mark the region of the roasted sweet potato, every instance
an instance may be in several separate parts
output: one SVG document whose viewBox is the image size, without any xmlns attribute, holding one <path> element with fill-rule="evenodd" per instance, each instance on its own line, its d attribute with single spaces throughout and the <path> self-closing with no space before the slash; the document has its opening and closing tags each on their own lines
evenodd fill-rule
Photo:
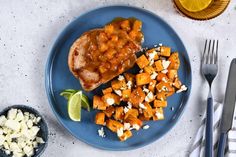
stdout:
<svg viewBox="0 0 236 157">
<path fill-rule="evenodd" d="M 111 87 L 107 88 L 102 90 L 103 94 L 111 93 L 113 91 Z"/>
<path fill-rule="evenodd" d="M 155 80 L 151 80 L 148 87 L 148 90 L 154 93 L 156 84 L 158 82 Z"/>
<path fill-rule="evenodd" d="M 178 70 L 180 65 L 180 63 L 179 56 L 177 52 L 173 52 L 175 53 L 172 53 L 170 57 L 167 59 L 171 62 L 168 68 L 169 69 L 173 69 Z"/>
<path fill-rule="evenodd" d="M 131 137 L 132 137 L 132 132 L 130 130 L 126 130 L 123 134 L 123 135 L 119 137 L 120 141 L 124 141 Z"/>
<path fill-rule="evenodd" d="M 105 121 L 105 113 L 101 112 L 98 112 L 95 117 L 95 123 L 98 125 L 104 125 Z"/>
<path fill-rule="evenodd" d="M 137 88 L 133 90 L 130 96 L 129 101 L 130 102 L 131 102 L 134 107 L 138 108 L 140 103 L 142 103 L 143 102 L 145 98 L 145 94 L 141 88 L 139 87 L 137 87 Z"/>
<path fill-rule="evenodd" d="M 167 75 L 161 72 L 159 72 L 157 76 L 157 81 L 160 81 L 158 82 L 163 81 L 168 81 L 168 79 Z"/>
<path fill-rule="evenodd" d="M 155 100 L 154 101 L 154 107 L 166 107 L 167 105 L 167 101 Z"/>
<path fill-rule="evenodd" d="M 130 109 L 127 113 L 126 112 L 124 118 L 125 120 L 128 116 L 132 116 L 137 118 L 139 114 L 138 110 L 136 109 L 132 109 L 134 108 Z"/>
<path fill-rule="evenodd" d="M 123 120 L 124 116 L 123 108 L 121 105 L 120 107 L 116 107 L 115 109 L 115 113 L 114 118 L 116 120 Z"/>
<path fill-rule="evenodd" d="M 143 109 L 143 113 L 144 117 L 150 119 L 153 115 L 153 113 L 152 108 L 150 104 L 146 102 L 145 104 L 144 102 L 144 107 L 145 105 L 146 109 Z"/>
<path fill-rule="evenodd" d="M 154 48 L 150 49 L 146 52 L 147 57 L 148 56 L 151 54 L 155 51 L 157 50 Z M 157 55 L 157 51 L 156 54 L 155 54 L 153 59 L 156 60 L 160 59 L 159 58 L 158 53 Z"/>
<path fill-rule="evenodd" d="M 107 105 L 106 104 L 102 99 L 101 97 L 95 95 L 93 98 L 93 108 L 95 109 L 102 110 L 106 110 Z"/>
<path fill-rule="evenodd" d="M 115 109 L 114 106 L 109 106 L 106 108 L 107 109 L 103 111 L 108 118 L 109 118 L 115 113 Z"/>
<path fill-rule="evenodd" d="M 137 86 L 144 85 L 150 83 L 151 79 L 150 75 L 147 73 L 139 73 L 141 74 L 137 74 L 136 77 L 136 82 Z"/>
<path fill-rule="evenodd" d="M 155 73 L 155 69 L 151 66 L 147 66 L 145 67 L 144 68 L 144 72 L 149 74 L 150 76 L 154 71 Z"/>
<path fill-rule="evenodd" d="M 140 127 L 142 126 L 142 121 L 141 120 L 137 118 L 132 116 L 128 116 L 125 120 L 126 123 L 130 123 L 132 126 L 137 125 Z M 139 130 L 139 128 L 136 129 Z"/>
<path fill-rule="evenodd" d="M 125 80 L 120 80 L 122 81 L 118 80 L 114 80 L 111 82 L 111 86 L 113 90 L 119 90 L 123 88 L 126 88 L 126 84 Z"/>
<path fill-rule="evenodd" d="M 178 75 L 177 74 L 177 70 L 173 69 L 169 69 L 167 73 L 167 75 L 170 80 L 174 80 Z"/>
<path fill-rule="evenodd" d="M 161 46 L 160 49 L 160 55 L 162 56 L 169 57 L 171 53 L 171 48 L 166 46 Z"/>
<path fill-rule="evenodd" d="M 123 128 L 124 128 L 123 124 L 115 120 L 109 119 L 107 120 L 106 121 L 106 125 L 108 128 L 109 129 L 113 132 L 117 132 L 118 129 Z"/>
<path fill-rule="evenodd" d="M 147 59 L 145 55 L 143 55 L 139 57 L 136 62 L 140 69 L 142 69 L 149 64 L 149 60 Z"/>
<path fill-rule="evenodd" d="M 156 71 L 159 71 L 157 72 L 164 70 L 162 63 L 162 61 L 161 60 L 157 60 L 155 63 Z"/>
<path fill-rule="evenodd" d="M 123 101 L 127 101 L 131 94 L 131 89 L 126 89 L 122 91 L 122 99 Z"/>
<path fill-rule="evenodd" d="M 134 75 L 130 73 L 125 73 L 124 75 L 126 80 L 128 81 L 126 82 L 131 81 L 133 85 L 135 80 L 135 75 Z"/>
<path fill-rule="evenodd" d="M 182 84 L 178 77 L 176 77 L 173 83 L 173 86 L 177 88 L 178 90 L 180 88 Z"/>
<path fill-rule="evenodd" d="M 104 95 L 103 94 L 102 99 L 106 104 L 108 106 L 115 104 L 119 105 L 120 103 L 120 97 L 117 95 L 113 93 L 108 93 Z M 111 103 L 111 100 L 115 102 Z"/>
<path fill-rule="evenodd" d="M 159 100 L 166 100 L 166 96 L 167 98 L 166 94 L 167 96 L 166 92 L 159 92 L 156 94 L 156 98 Z"/>
</svg>

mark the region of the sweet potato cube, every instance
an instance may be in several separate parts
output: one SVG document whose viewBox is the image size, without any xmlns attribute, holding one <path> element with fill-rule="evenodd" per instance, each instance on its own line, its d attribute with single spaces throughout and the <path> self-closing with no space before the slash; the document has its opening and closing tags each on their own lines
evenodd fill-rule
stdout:
<svg viewBox="0 0 236 157">
<path fill-rule="evenodd" d="M 160 55 L 162 56 L 169 57 L 171 53 L 171 48 L 166 46 L 161 46 L 160 49 Z"/>
<path fill-rule="evenodd" d="M 156 52 L 153 52 L 157 50 L 154 48 L 150 49 L 146 52 L 147 57 L 148 56 L 151 55 L 149 54 L 155 53 L 154 57 L 153 59 L 156 60 L 160 59 L 159 58 L 158 54 L 156 53 L 158 52 L 154 53 Z"/>
<path fill-rule="evenodd" d="M 111 93 L 113 91 L 111 87 L 107 88 L 102 90 L 103 94 Z"/>
<path fill-rule="evenodd" d="M 124 119 L 125 119 L 130 116 L 136 117 L 137 118 L 139 114 L 139 113 L 138 109 L 132 109 L 134 108 L 130 109 L 127 113 L 125 113 Z"/>
<path fill-rule="evenodd" d="M 149 117 L 145 117 L 144 114 L 140 114 L 139 117 L 140 120 L 145 121 L 149 121 L 151 119 Z"/>
<path fill-rule="evenodd" d="M 106 108 L 107 109 L 103 111 L 108 118 L 109 118 L 114 114 L 115 110 L 114 106 L 110 106 Z"/>
<path fill-rule="evenodd" d="M 156 84 L 158 82 L 155 80 L 151 80 L 148 87 L 148 90 L 152 92 L 153 93 L 154 93 Z"/>
<path fill-rule="evenodd" d="M 133 28 L 133 30 L 139 32 L 137 31 L 141 31 L 142 25 L 142 21 L 138 20 L 135 20 L 133 24 L 132 30 Z"/>
<path fill-rule="evenodd" d="M 179 56 L 177 52 L 173 52 L 175 53 L 172 53 L 170 57 L 167 59 L 170 61 L 170 65 L 169 65 L 168 69 L 173 69 L 178 70 L 180 65 L 180 63 Z"/>
<path fill-rule="evenodd" d="M 159 107 L 161 108 L 154 108 L 153 111 L 153 119 L 154 121 L 159 120 L 163 120 L 164 119 L 164 115 L 163 108 Z"/>
<path fill-rule="evenodd" d="M 154 101 L 154 107 L 166 107 L 167 105 L 167 101 L 155 100 Z"/>
<path fill-rule="evenodd" d="M 159 92 L 156 94 L 156 98 L 159 100 L 163 100 L 161 101 L 166 100 L 166 92 L 161 91 L 163 92 Z"/>
<path fill-rule="evenodd" d="M 116 120 L 123 120 L 124 116 L 123 108 L 121 105 L 120 107 L 116 107 L 115 109 L 115 113 L 114 118 Z"/>
<path fill-rule="evenodd" d="M 133 84 L 135 80 L 135 75 L 130 73 L 125 73 L 124 75 L 126 80 L 128 81 L 126 82 L 131 81 Z"/>
<path fill-rule="evenodd" d="M 138 108 L 140 103 L 142 103 L 143 102 L 145 98 L 145 94 L 141 88 L 139 87 L 137 87 L 137 88 L 133 90 L 129 98 L 129 102 L 135 107 Z"/>
<path fill-rule="evenodd" d="M 158 91 L 159 92 L 164 91 L 165 92 L 169 92 L 174 91 L 174 88 L 172 87 L 170 82 L 166 82 L 162 81 L 160 82 L 156 85 L 157 92 Z"/>
<path fill-rule="evenodd" d="M 141 120 L 137 118 L 132 116 L 128 116 L 125 120 L 125 122 L 130 123 L 132 126 L 137 125 L 140 127 L 135 129 L 139 130 L 139 129 L 142 125 L 142 121 Z"/>
<path fill-rule="evenodd" d="M 155 69 L 151 66 L 147 66 L 145 67 L 144 68 L 144 72 L 149 74 L 150 76 L 154 71 L 155 73 Z"/>
<path fill-rule="evenodd" d="M 149 60 L 144 56 L 146 55 L 143 55 L 139 57 L 136 62 L 140 69 L 142 69 L 149 64 Z"/>
<path fill-rule="evenodd" d="M 102 110 L 106 110 L 107 105 L 106 104 L 102 99 L 101 97 L 95 95 L 93 98 L 93 108 L 95 109 Z"/>
<path fill-rule="evenodd" d="M 147 108 L 143 110 L 143 114 L 145 118 L 149 118 L 150 119 L 153 115 L 152 107 L 151 107 L 149 103 L 145 102 L 147 103 L 144 103 L 144 106 Z"/>
<path fill-rule="evenodd" d="M 118 80 L 114 80 L 111 82 L 111 86 L 113 90 L 119 90 L 126 87 L 126 83 L 125 80 L 120 80 L 122 81 Z"/>
<path fill-rule="evenodd" d="M 132 132 L 130 130 L 126 130 L 123 134 L 123 135 L 119 137 L 120 141 L 124 141 L 131 137 L 132 137 Z"/>
<path fill-rule="evenodd" d="M 106 104 L 108 106 L 115 104 L 119 105 L 120 103 L 120 97 L 117 95 L 113 93 L 108 93 L 104 95 L 103 94 L 102 99 Z"/>
<path fill-rule="evenodd" d="M 150 83 L 151 79 L 149 74 L 147 73 L 139 73 L 141 74 L 137 74 L 136 77 L 136 82 L 137 86 L 144 85 Z"/>
<path fill-rule="evenodd" d="M 159 60 L 155 62 L 156 71 L 159 71 L 157 72 L 164 70 L 162 63 L 162 62 L 163 61 Z"/>
<path fill-rule="evenodd" d="M 181 89 L 180 88 L 182 84 L 178 77 L 176 77 L 173 83 L 173 86 L 177 88 L 177 89 Z"/>
<path fill-rule="evenodd" d="M 131 94 L 131 89 L 126 89 L 122 91 L 122 99 L 123 101 L 127 101 Z"/>
<path fill-rule="evenodd" d="M 98 112 L 95 117 L 95 124 L 100 125 L 104 125 L 105 121 L 105 113 L 101 112 Z"/>
<path fill-rule="evenodd" d="M 168 70 L 167 75 L 170 80 L 174 80 L 178 75 L 177 74 L 177 70 L 173 69 L 169 69 L 171 70 Z"/>
<path fill-rule="evenodd" d="M 118 121 L 110 119 L 109 118 L 106 122 L 106 125 L 108 128 L 109 129 L 113 132 L 117 132 L 118 129 L 123 128 L 124 128 L 122 123 L 118 122 Z"/>
<path fill-rule="evenodd" d="M 173 87 L 173 90 L 172 90 L 168 92 L 166 92 L 166 97 L 168 97 L 174 94 L 175 92 Z"/>
<path fill-rule="evenodd" d="M 161 72 L 159 72 L 157 76 L 157 81 L 159 82 L 164 81 L 168 81 L 168 79 L 167 75 Z"/>
</svg>

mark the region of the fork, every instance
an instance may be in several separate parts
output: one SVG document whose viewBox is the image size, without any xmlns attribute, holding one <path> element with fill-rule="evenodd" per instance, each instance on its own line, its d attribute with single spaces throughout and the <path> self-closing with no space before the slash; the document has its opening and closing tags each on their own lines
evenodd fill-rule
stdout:
<svg viewBox="0 0 236 157">
<path fill-rule="evenodd" d="M 207 40 L 205 41 L 204 52 L 202 58 L 202 63 L 201 70 L 203 74 L 209 85 L 209 91 L 207 101 L 207 111 L 206 120 L 205 139 L 205 157 L 213 157 L 213 99 L 211 91 L 211 86 L 213 81 L 217 74 L 218 70 L 218 40 Z"/>
</svg>

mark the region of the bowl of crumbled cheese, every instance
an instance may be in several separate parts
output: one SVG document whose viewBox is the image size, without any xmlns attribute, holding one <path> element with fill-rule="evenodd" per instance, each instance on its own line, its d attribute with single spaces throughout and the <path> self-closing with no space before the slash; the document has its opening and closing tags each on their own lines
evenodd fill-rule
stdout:
<svg viewBox="0 0 236 157">
<path fill-rule="evenodd" d="M 4 109 L 4 110 L 0 112 L 0 156 L 3 157 L 39 157 L 44 151 L 47 146 L 48 138 L 48 128 L 46 122 L 39 112 L 31 107 L 23 105 L 14 105 Z"/>
</svg>

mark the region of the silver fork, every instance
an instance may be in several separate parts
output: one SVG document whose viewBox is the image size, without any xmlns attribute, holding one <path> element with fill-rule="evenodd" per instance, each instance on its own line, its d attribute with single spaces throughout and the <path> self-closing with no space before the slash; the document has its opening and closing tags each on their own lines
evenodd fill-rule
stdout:
<svg viewBox="0 0 236 157">
<path fill-rule="evenodd" d="M 211 86 L 213 81 L 217 74 L 218 70 L 218 40 L 206 40 L 205 43 L 204 52 L 202 58 L 202 63 L 201 70 L 203 74 L 209 85 L 209 91 L 207 101 L 207 109 L 206 120 L 205 139 L 205 157 L 213 157 L 213 99 L 211 91 Z"/>
</svg>

